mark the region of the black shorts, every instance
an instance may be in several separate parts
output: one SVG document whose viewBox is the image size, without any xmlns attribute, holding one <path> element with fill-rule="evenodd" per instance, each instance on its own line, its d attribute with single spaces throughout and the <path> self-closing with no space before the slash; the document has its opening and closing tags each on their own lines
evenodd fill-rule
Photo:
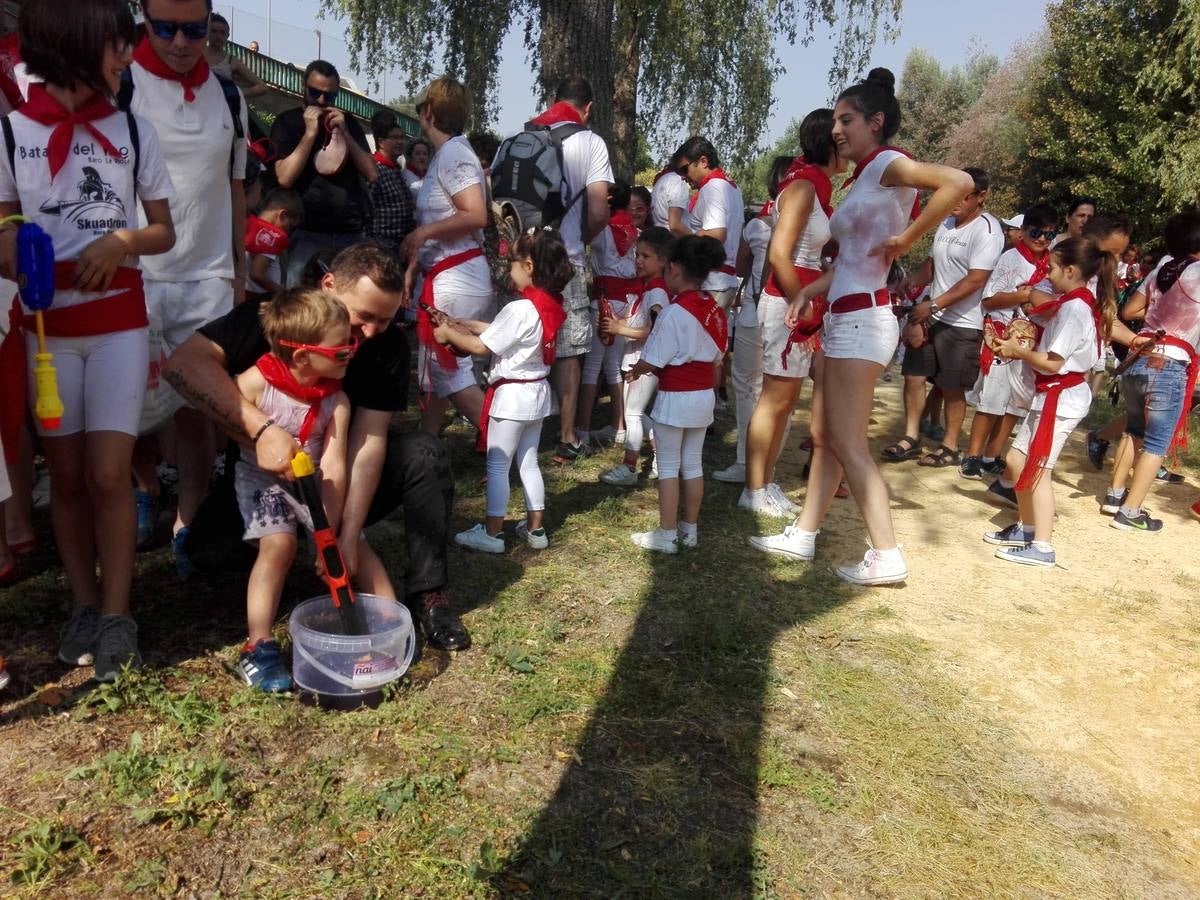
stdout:
<svg viewBox="0 0 1200 900">
<path fill-rule="evenodd" d="M 980 357 L 983 335 L 982 330 L 955 327 L 934 321 L 929 328 L 929 339 L 924 346 L 916 350 L 906 349 L 902 370 L 903 375 L 926 377 L 943 390 L 968 391 L 974 387 L 979 375 Z"/>
</svg>

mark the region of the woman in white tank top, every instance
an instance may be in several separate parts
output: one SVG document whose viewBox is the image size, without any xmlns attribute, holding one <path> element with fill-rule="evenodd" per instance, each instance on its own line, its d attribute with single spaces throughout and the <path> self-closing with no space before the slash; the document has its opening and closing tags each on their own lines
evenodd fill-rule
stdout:
<svg viewBox="0 0 1200 900">
<path fill-rule="evenodd" d="M 793 298 L 788 321 L 799 321 L 813 298 L 826 294 L 830 300 L 822 334 L 828 392 L 823 412 L 823 429 L 814 428 L 814 452 L 804 507 L 798 519 L 780 535 L 750 539 L 760 549 L 807 560 L 814 558 L 816 536 L 844 472 L 867 528 L 871 546 L 860 563 L 835 569 L 840 578 L 859 585 L 899 583 L 907 577 L 907 567 L 895 537 L 889 509 L 887 487 L 870 452 L 867 437 L 875 384 L 897 345 L 898 325 L 891 311 L 886 279 L 892 261 L 905 254 L 920 237 L 935 227 L 974 186 L 970 176 L 957 169 L 915 161 L 904 152 L 884 145 L 900 128 L 900 109 L 895 98 L 895 76 L 886 69 L 873 69 L 865 81 L 842 91 L 834 111 L 833 137 L 840 156 L 856 164 L 852 188 L 831 220 L 831 231 L 840 248 L 834 269 L 803 289 Z M 918 191 L 933 191 L 923 211 L 916 206 Z"/>
</svg>

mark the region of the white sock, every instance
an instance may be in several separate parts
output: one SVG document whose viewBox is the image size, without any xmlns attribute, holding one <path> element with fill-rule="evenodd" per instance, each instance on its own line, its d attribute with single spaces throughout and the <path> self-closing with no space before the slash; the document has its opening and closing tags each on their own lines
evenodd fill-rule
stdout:
<svg viewBox="0 0 1200 900">
<path fill-rule="evenodd" d="M 999 483 L 1003 488 L 1007 489 L 1011 489 L 1015 488 L 1016 481 L 1010 481 L 1002 477 L 999 478 Z"/>
<path fill-rule="evenodd" d="M 1032 546 L 1042 552 L 1053 552 L 1053 547 L 1051 543 L 1038 541 L 1032 541 Z"/>
<path fill-rule="evenodd" d="M 689 536 L 698 534 L 698 523 L 689 523 L 681 520 L 678 525 L 678 531 L 680 534 Z"/>
</svg>

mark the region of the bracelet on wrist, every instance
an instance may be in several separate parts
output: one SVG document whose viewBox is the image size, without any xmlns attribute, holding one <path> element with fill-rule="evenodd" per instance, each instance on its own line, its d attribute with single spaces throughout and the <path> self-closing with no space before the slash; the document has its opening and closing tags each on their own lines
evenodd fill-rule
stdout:
<svg viewBox="0 0 1200 900">
<path fill-rule="evenodd" d="M 256 445 L 258 441 L 268 428 L 269 428 L 277 424 L 273 418 L 268 418 L 258 430 L 252 438 L 252 444 Z"/>
</svg>

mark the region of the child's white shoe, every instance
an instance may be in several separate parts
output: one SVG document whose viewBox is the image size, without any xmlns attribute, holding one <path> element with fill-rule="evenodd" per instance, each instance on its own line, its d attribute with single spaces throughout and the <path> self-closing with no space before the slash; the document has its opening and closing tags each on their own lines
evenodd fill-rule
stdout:
<svg viewBox="0 0 1200 900">
<path fill-rule="evenodd" d="M 673 531 L 666 531 L 662 529 L 656 529 L 652 531 L 633 533 L 629 536 L 634 544 L 644 549 L 670 554 L 674 554 L 678 552 L 677 533 Z"/>
<path fill-rule="evenodd" d="M 738 500 L 738 507 L 757 513 L 782 518 L 792 518 L 794 513 L 777 503 L 776 501 L 766 489 L 752 491 L 744 488 Z"/>
<path fill-rule="evenodd" d="M 495 554 L 501 554 L 505 552 L 505 542 L 500 536 L 492 536 L 487 533 L 483 524 L 478 524 L 472 528 L 455 535 L 455 543 L 468 549 Z"/>
<path fill-rule="evenodd" d="M 540 550 L 546 549 L 549 545 L 548 537 L 543 527 L 532 532 L 529 528 L 527 520 L 522 520 L 515 527 L 515 532 L 518 538 L 525 541 L 531 549 Z"/>
<path fill-rule="evenodd" d="M 835 571 L 838 576 L 849 583 L 865 586 L 893 584 L 902 582 L 907 578 L 908 570 L 902 553 L 899 547 L 889 551 L 880 551 L 872 547 L 867 550 L 862 561 L 854 565 L 837 567 Z"/>
<path fill-rule="evenodd" d="M 605 484 L 628 487 L 637 485 L 637 476 L 635 471 L 627 465 L 621 463 L 604 472 L 599 476 L 599 480 Z"/>
<path fill-rule="evenodd" d="M 803 561 L 812 561 L 815 556 L 815 540 L 819 532 L 808 532 L 794 525 L 788 525 L 781 534 L 765 536 L 754 536 L 749 538 L 749 543 L 756 548 L 769 553 L 785 556 Z"/>
<path fill-rule="evenodd" d="M 779 507 L 788 510 L 789 514 L 796 515 L 800 513 L 801 507 L 793 502 L 784 492 L 778 483 L 771 483 L 766 486 L 765 490 L 767 494 Z"/>
</svg>

